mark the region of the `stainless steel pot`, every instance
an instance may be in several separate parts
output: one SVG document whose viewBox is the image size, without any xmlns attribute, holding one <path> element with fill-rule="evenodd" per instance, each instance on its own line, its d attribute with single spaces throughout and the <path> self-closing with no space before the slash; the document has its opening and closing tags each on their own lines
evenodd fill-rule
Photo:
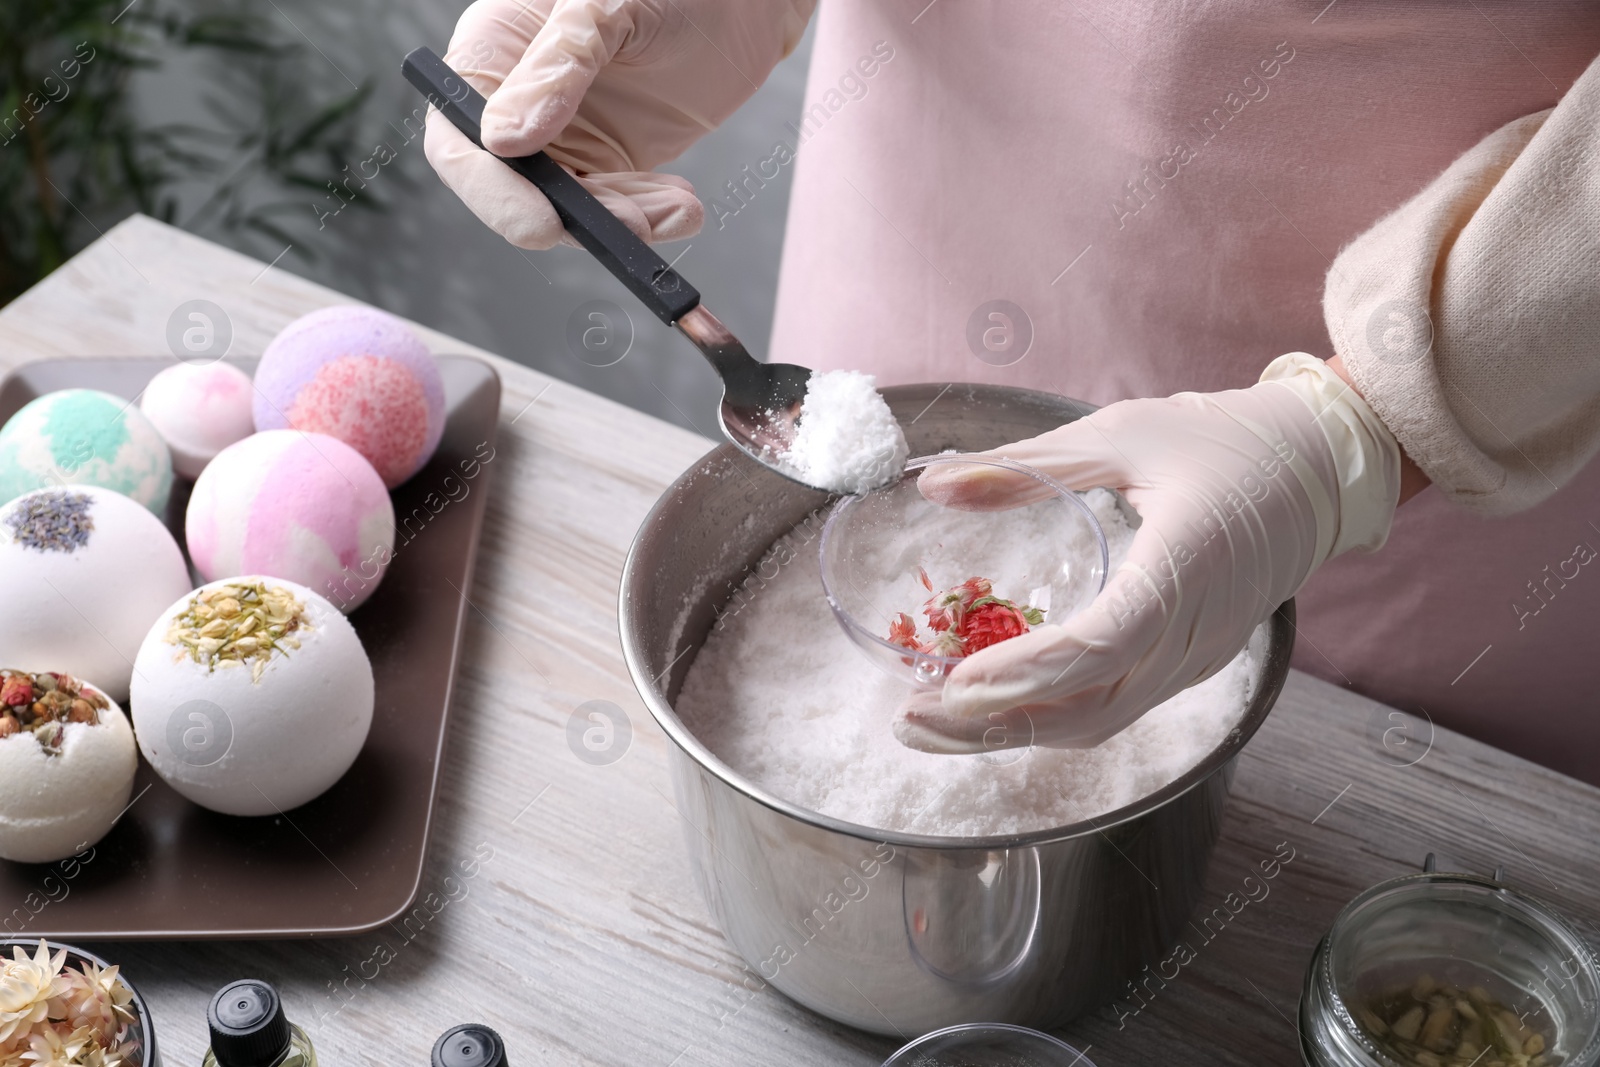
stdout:
<svg viewBox="0 0 1600 1067">
<path fill-rule="evenodd" d="M 893 833 L 848 823 L 792 805 L 739 776 L 692 736 L 671 708 L 692 659 L 721 609 L 771 544 L 829 499 L 758 466 L 727 444 L 713 450 L 667 490 L 645 521 L 631 549 L 621 584 L 620 627 L 625 657 L 637 688 L 658 723 L 675 743 L 670 767 L 691 864 L 711 912 L 749 967 L 745 988 L 768 984 L 831 1019 L 866 1030 L 907 1037 L 952 1024 L 980 1020 L 1053 1027 L 1115 996 L 1144 966 L 1164 957 L 1197 902 L 1210 853 L 1216 843 L 1236 758 L 1275 702 L 1287 673 L 1293 637 L 1292 601 L 1271 618 L 1264 677 L 1239 728 L 1194 770 L 1140 802 L 1089 821 L 1044 831 L 984 838 L 955 838 Z M 982 385 L 916 385 L 884 390 L 917 454 L 990 448 L 1045 431 L 1088 412 L 1089 406 L 1040 392 Z"/>
</svg>

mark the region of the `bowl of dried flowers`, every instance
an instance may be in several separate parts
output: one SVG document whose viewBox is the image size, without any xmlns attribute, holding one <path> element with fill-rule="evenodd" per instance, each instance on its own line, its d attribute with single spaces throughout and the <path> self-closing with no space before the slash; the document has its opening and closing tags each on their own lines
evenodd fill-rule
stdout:
<svg viewBox="0 0 1600 1067">
<path fill-rule="evenodd" d="M 1036 469 L 1003 458 L 946 453 L 910 460 L 901 479 L 883 489 L 840 499 L 828 514 L 819 545 L 821 587 L 834 616 L 846 635 L 881 668 L 921 688 L 937 688 L 965 657 L 1038 627 L 1057 624 L 1088 605 L 1104 586 L 1109 553 L 1104 530 L 1086 495 L 1067 489 Z M 925 472 L 950 468 L 978 470 L 981 477 L 1009 477 L 1031 488 L 1017 492 L 1014 504 L 998 511 L 941 505 L 922 495 L 921 478 Z M 1106 490 L 1095 490 L 1105 507 L 1114 500 Z"/>
<path fill-rule="evenodd" d="M 82 949 L 41 940 L 0 939 L 0 1067 L 160 1067 L 154 1031 L 146 1003 L 113 965 Z"/>
</svg>

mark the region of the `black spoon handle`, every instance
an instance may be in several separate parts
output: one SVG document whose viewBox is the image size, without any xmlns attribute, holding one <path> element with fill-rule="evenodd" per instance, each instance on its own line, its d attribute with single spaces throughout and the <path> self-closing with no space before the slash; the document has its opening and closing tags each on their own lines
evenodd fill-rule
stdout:
<svg viewBox="0 0 1600 1067">
<path fill-rule="evenodd" d="M 512 169 L 532 183 L 549 199 L 569 233 L 660 319 L 670 325 L 701 302 L 699 292 L 549 156 L 542 151 L 526 157 L 501 159 Z M 427 97 L 438 110 L 481 149 L 481 119 L 486 100 L 432 50 L 418 47 L 406 56 L 401 67 L 407 80 Z"/>
</svg>

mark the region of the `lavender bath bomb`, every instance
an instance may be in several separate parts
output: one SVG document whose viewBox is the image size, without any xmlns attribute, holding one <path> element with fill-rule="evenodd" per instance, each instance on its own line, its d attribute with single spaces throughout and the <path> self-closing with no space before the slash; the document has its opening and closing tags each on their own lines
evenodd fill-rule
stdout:
<svg viewBox="0 0 1600 1067">
<path fill-rule="evenodd" d="M 258 430 L 291 428 L 325 434 L 345 442 L 367 459 L 391 489 L 408 479 L 428 461 L 439 443 L 445 420 L 444 389 L 437 366 L 421 339 L 399 318 L 373 308 L 337 305 L 299 317 L 276 336 L 264 352 L 255 375 L 254 424 Z"/>
<path fill-rule="evenodd" d="M 273 429 L 247 437 L 220 452 L 202 472 L 194 486 L 186 516 L 186 539 L 194 566 L 207 581 L 242 574 L 261 574 L 306 585 L 348 612 L 366 600 L 379 585 L 392 553 L 395 524 L 393 507 L 382 480 L 367 461 L 350 446 L 327 435 Z"/>
<path fill-rule="evenodd" d="M 75 388 L 46 393 L 23 406 L 0 429 L 0 504 L 30 490 L 68 484 L 101 486 L 126 495 L 161 516 L 165 511 L 173 479 L 170 454 L 159 432 L 140 411 L 118 396 L 92 389 Z"/>
<path fill-rule="evenodd" d="M 251 574 L 205 585 L 171 605 L 150 629 L 138 653 L 130 703 L 138 746 L 157 774 L 182 795 L 208 809 L 232 815 L 266 815 L 294 808 L 323 793 L 345 774 L 365 744 L 374 711 L 375 683 L 369 660 L 351 623 L 330 603 L 303 585 Z"/>
<path fill-rule="evenodd" d="M 182 552 L 164 524 L 139 503 L 110 490 L 89 485 L 30 491 L 0 507 L 0 588 L 6 597 L 6 610 L 0 613 L 0 666 L 33 671 L 57 671 L 95 680 L 113 700 L 126 699 L 134 656 L 153 620 L 174 600 L 192 587 Z"/>
<path fill-rule="evenodd" d="M 168 444 L 175 472 L 182 477 L 193 480 L 218 452 L 254 432 L 251 398 L 251 380 L 241 369 L 226 363 L 194 364 L 179 362 L 154 375 L 140 397 L 140 409 Z"/>
</svg>

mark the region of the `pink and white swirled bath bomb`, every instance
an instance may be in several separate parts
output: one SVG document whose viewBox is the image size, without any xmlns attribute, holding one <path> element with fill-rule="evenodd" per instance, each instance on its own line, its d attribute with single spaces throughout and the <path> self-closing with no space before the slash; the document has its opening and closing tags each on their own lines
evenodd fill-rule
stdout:
<svg viewBox="0 0 1600 1067">
<path fill-rule="evenodd" d="M 354 449 L 331 436 L 288 430 L 273 430 L 254 434 L 224 449 L 207 465 L 195 483 L 186 516 L 187 543 L 193 563 L 207 582 L 243 574 L 264 575 L 305 585 L 348 613 L 367 599 L 379 584 L 393 552 L 394 512 L 388 493 L 373 467 Z"/>
<path fill-rule="evenodd" d="M 254 432 L 250 378 L 240 368 L 221 362 L 198 364 L 179 362 L 154 375 L 139 398 L 140 409 L 157 429 L 170 449 L 175 473 L 192 481 L 220 450 Z"/>
<path fill-rule="evenodd" d="M 391 489 L 405 481 L 425 464 L 439 444 L 445 418 L 444 390 L 439 370 L 423 342 L 401 319 L 379 310 L 357 306 L 336 306 L 315 311 L 292 322 L 268 344 L 255 374 L 254 423 L 258 430 L 292 428 L 337 437 L 365 457 Z"/>
</svg>

